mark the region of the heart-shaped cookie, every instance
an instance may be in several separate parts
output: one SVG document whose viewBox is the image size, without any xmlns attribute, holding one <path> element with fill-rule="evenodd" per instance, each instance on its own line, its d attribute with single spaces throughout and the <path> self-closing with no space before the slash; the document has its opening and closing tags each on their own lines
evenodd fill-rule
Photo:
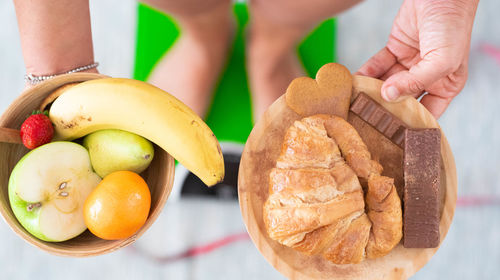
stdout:
<svg viewBox="0 0 500 280">
<path fill-rule="evenodd" d="M 352 91 L 352 76 L 348 69 L 340 64 L 334 63 L 330 63 L 321 67 L 316 74 L 316 79 L 312 79 L 307 77 L 302 77 L 294 79 L 290 84 L 285 94 L 286 104 L 297 113 L 303 116 L 308 116 L 316 114 L 332 114 L 347 119 L 350 103 Z"/>
</svg>

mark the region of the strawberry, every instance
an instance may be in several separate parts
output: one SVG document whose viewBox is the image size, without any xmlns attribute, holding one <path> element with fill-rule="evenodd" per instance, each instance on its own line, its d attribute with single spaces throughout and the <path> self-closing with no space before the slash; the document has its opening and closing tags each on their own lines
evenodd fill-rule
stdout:
<svg viewBox="0 0 500 280">
<path fill-rule="evenodd" d="M 24 121 L 21 127 L 20 134 L 23 144 L 29 149 L 33 149 L 40 146 L 50 142 L 52 139 L 54 133 L 54 129 L 52 124 L 48 116 L 48 112 L 46 111 L 43 113 L 39 111 L 36 111 Z"/>
</svg>

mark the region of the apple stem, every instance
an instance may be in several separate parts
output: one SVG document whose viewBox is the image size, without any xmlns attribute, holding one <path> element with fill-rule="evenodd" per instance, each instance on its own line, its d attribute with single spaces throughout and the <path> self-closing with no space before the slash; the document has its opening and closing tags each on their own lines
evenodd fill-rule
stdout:
<svg viewBox="0 0 500 280">
<path fill-rule="evenodd" d="M 34 208 L 38 208 L 41 207 L 41 203 L 39 202 L 35 203 L 33 203 L 28 205 L 27 207 L 27 211 L 31 212 L 31 210 L 32 212 Z"/>
</svg>

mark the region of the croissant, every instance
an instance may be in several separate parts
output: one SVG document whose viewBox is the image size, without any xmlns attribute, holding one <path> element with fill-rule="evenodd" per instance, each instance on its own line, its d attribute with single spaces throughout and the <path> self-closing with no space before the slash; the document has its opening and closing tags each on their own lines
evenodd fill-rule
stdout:
<svg viewBox="0 0 500 280">
<path fill-rule="evenodd" d="M 402 239 L 402 216 L 401 203 L 392 178 L 381 176 L 382 166 L 372 159 L 366 146 L 355 129 L 342 118 L 328 115 L 315 115 L 295 122 L 286 132 L 276 166 L 270 173 L 269 196 L 264 205 L 263 213 L 264 223 L 270 238 L 307 255 L 321 255 L 328 260 L 337 264 L 359 263 L 366 258 L 375 258 L 387 255 Z M 367 190 L 365 195 L 358 177 L 368 182 Z"/>
</svg>

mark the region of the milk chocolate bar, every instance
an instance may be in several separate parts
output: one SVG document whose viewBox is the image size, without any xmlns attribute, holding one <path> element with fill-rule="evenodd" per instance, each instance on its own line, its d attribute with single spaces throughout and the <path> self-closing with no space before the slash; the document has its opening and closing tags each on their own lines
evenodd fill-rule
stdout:
<svg viewBox="0 0 500 280">
<path fill-rule="evenodd" d="M 440 184 L 440 167 L 441 157 L 440 150 L 441 132 L 437 127 L 432 129 L 406 129 L 404 135 L 404 189 L 403 193 L 404 205 L 403 230 L 403 245 L 407 248 L 434 248 L 440 245 L 440 234 L 439 230 L 440 218 L 439 192 Z"/>
<path fill-rule="evenodd" d="M 351 105 L 350 110 L 372 126 L 398 146 L 403 147 L 404 133 L 407 127 L 403 122 L 387 110 L 366 94 L 361 92 Z"/>
</svg>

